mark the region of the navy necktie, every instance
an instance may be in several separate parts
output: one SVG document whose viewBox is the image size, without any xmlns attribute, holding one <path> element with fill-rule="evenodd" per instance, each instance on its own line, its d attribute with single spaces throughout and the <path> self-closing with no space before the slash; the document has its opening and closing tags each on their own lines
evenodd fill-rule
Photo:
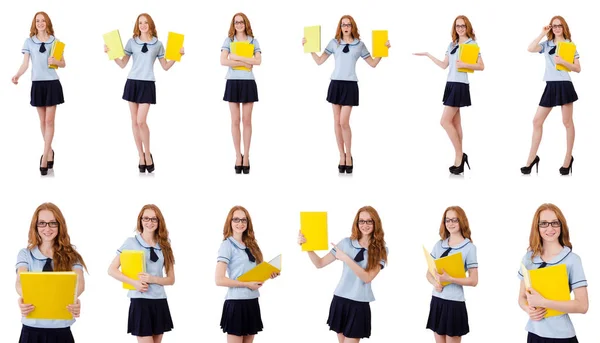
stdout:
<svg viewBox="0 0 600 343">
<path fill-rule="evenodd" d="M 440 257 L 441 258 L 448 256 L 449 252 L 453 249 L 452 248 L 448 248 Z"/>
<path fill-rule="evenodd" d="M 364 253 L 366 249 L 365 248 L 361 248 L 360 250 L 354 258 L 354 261 L 359 262 L 363 261 L 364 259 Z"/>
<path fill-rule="evenodd" d="M 42 271 L 45 272 L 51 272 L 53 271 L 52 264 L 52 259 L 48 258 L 47 258 Z"/>
<path fill-rule="evenodd" d="M 455 54 L 457 50 L 459 47 L 459 45 L 457 44 L 450 53 L 451 54 Z"/>
<path fill-rule="evenodd" d="M 144 53 L 146 53 L 148 50 L 147 44 L 145 43 L 144 42 L 142 49 L 140 50 Z"/>
<path fill-rule="evenodd" d="M 539 265 L 538 269 L 541 269 L 547 266 L 547 263 L 546 262 L 542 262 L 540 266 Z"/>
<path fill-rule="evenodd" d="M 550 49 L 548 53 L 550 54 L 548 55 L 552 55 L 555 54 L 556 50 L 556 46 L 554 46 L 554 47 Z"/>
<path fill-rule="evenodd" d="M 244 250 L 248 256 L 248 257 L 250 261 L 250 262 L 254 262 L 256 261 L 254 256 L 252 254 L 249 248 L 245 248 Z"/>
<path fill-rule="evenodd" d="M 150 247 L 150 260 L 153 262 L 157 262 L 158 260 L 158 256 L 155 251 L 153 247 Z"/>
<path fill-rule="evenodd" d="M 46 52 L 45 44 L 46 43 L 42 42 L 40 47 L 39 52 L 42 53 Z"/>
<path fill-rule="evenodd" d="M 345 53 L 348 53 L 349 51 L 349 44 L 346 44 L 342 51 Z"/>
</svg>

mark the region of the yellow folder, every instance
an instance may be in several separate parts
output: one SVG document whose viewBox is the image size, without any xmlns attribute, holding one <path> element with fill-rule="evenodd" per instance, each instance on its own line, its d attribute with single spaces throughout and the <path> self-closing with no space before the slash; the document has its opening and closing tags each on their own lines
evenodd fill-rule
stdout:
<svg viewBox="0 0 600 343">
<path fill-rule="evenodd" d="M 574 60 L 576 51 L 576 47 L 574 43 L 570 42 L 559 42 L 557 48 L 557 55 L 564 59 L 566 61 L 570 63 L 574 63 Z M 556 63 L 556 70 L 560 70 L 570 72 L 570 70 L 564 66 Z"/>
<path fill-rule="evenodd" d="M 236 41 L 231 43 L 231 53 L 242 57 L 246 57 L 250 58 L 254 56 L 254 45 L 249 43 L 248 41 L 244 41 L 240 42 Z M 250 69 L 245 67 L 233 67 L 234 70 L 241 70 L 250 71 Z"/>
<path fill-rule="evenodd" d="M 138 274 L 145 272 L 144 252 L 139 250 L 123 250 L 120 255 L 121 270 L 122 274 L 134 280 L 139 280 Z M 130 290 L 135 290 L 135 287 L 133 285 L 123 282 L 123 288 Z"/>
<path fill-rule="evenodd" d="M 463 260 L 462 259 L 462 254 L 461 252 L 441 258 L 434 260 L 426 249 L 427 248 L 423 247 L 424 253 L 428 264 L 429 272 L 433 275 L 435 279 L 439 281 L 439 277 L 438 274 L 443 270 L 450 276 L 456 278 L 466 278 L 466 273 Z M 451 283 L 449 282 L 442 282 L 442 287 Z"/>
<path fill-rule="evenodd" d="M 279 255 L 272 260 L 268 262 L 263 262 L 258 265 L 254 268 L 237 278 L 237 280 L 244 282 L 263 282 L 269 279 L 272 273 L 279 273 L 281 270 L 281 255 Z"/>
<path fill-rule="evenodd" d="M 53 44 L 51 49 L 50 56 L 55 58 L 56 60 L 60 61 L 62 58 L 65 46 L 65 44 L 57 40 L 55 40 Z M 56 65 L 49 65 L 48 67 L 52 69 L 56 69 L 59 67 Z"/>
<path fill-rule="evenodd" d="M 567 268 L 565 264 L 558 264 L 560 265 L 549 266 L 539 269 L 528 270 L 523 266 L 521 267 L 524 278 L 525 285 L 530 284 L 529 288 L 531 288 L 535 290 L 546 299 L 557 301 L 566 301 L 571 300 Z M 563 314 L 564 313 L 553 309 L 547 308 L 545 318 Z"/>
<path fill-rule="evenodd" d="M 165 56 L 167 60 L 181 61 L 181 56 L 180 51 L 183 46 L 184 40 L 184 35 L 179 33 L 169 32 L 168 35 L 167 46 Z"/>
<path fill-rule="evenodd" d="M 77 275 L 75 272 L 21 272 L 20 277 L 23 299 L 24 304 L 32 304 L 36 308 L 26 318 L 33 319 L 68 320 L 74 319 L 72 315 L 67 309 L 67 306 L 76 303 Z"/>
<path fill-rule="evenodd" d="M 372 30 L 372 45 L 373 57 L 388 57 L 389 48 L 385 45 L 388 40 L 388 30 Z"/>
<path fill-rule="evenodd" d="M 328 250 L 329 247 L 328 242 L 328 233 L 327 212 L 300 212 L 300 224 L 301 228 L 300 230 L 306 239 L 306 243 L 302 244 L 302 251 L 309 251 Z"/>
<path fill-rule="evenodd" d="M 465 63 L 470 64 L 476 64 L 479 56 L 480 49 L 478 45 L 474 44 L 459 44 L 459 60 Z M 458 71 L 463 72 L 473 73 L 475 70 L 464 68 L 459 68 Z"/>
<path fill-rule="evenodd" d="M 108 54 L 109 60 L 113 60 L 125 56 L 125 54 L 120 34 L 118 30 L 115 30 L 110 32 L 103 35 L 103 39 L 105 44 L 109 49 Z"/>
<path fill-rule="evenodd" d="M 306 43 L 304 45 L 304 53 L 319 52 L 321 51 L 321 26 L 320 25 L 316 26 L 310 26 L 304 27 L 304 38 L 306 39 Z"/>
</svg>

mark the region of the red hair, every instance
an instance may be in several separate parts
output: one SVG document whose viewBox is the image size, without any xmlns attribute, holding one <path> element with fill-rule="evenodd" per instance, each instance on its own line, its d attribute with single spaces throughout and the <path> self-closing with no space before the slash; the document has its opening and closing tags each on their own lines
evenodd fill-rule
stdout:
<svg viewBox="0 0 600 343">
<path fill-rule="evenodd" d="M 557 15 L 552 18 L 549 25 L 552 26 L 552 22 L 556 19 L 559 19 L 561 23 L 563 32 L 563 37 L 568 40 L 571 40 L 571 34 L 568 25 L 563 17 Z M 546 36 L 547 36 L 547 40 L 553 40 L 556 38 L 552 29 L 550 29 Z"/>
<path fill-rule="evenodd" d="M 561 225 L 560 235 L 558 239 L 561 246 L 565 246 L 572 248 L 569 235 L 569 231 L 566 219 L 561 210 L 556 205 L 549 203 L 544 203 L 535 212 L 531 227 L 529 242 L 529 248 L 532 252 L 532 258 L 536 256 L 541 256 L 543 249 L 543 243 L 539 229 L 539 225 L 541 213 L 546 210 L 549 210 L 554 212 Z"/>
<path fill-rule="evenodd" d="M 47 13 L 41 11 L 39 12 L 38 12 L 34 15 L 30 29 L 30 37 L 32 37 L 38 34 L 37 28 L 36 25 L 36 17 L 41 14 L 44 18 L 46 23 L 46 32 L 50 35 L 54 35 L 54 32 L 52 23 Z"/>
<path fill-rule="evenodd" d="M 460 15 L 455 18 L 452 28 L 451 33 L 453 43 L 454 42 L 458 42 L 459 36 L 456 30 L 456 26 L 457 20 L 461 19 L 465 22 L 466 28 L 466 36 L 471 39 L 476 40 L 476 37 L 474 33 L 473 28 L 471 23 L 467 17 L 463 15 Z"/>
<path fill-rule="evenodd" d="M 235 211 L 241 211 L 245 214 L 247 221 L 246 229 L 242 235 L 242 241 L 251 252 L 255 258 L 257 265 L 263 261 L 263 256 L 261 251 L 256 241 L 254 233 L 252 221 L 250 216 L 248 212 L 244 207 L 240 206 L 234 206 L 229 212 L 226 219 L 224 224 L 223 235 L 223 241 L 229 237 L 233 236 L 233 230 L 231 224 L 233 217 Z"/>
<path fill-rule="evenodd" d="M 445 221 L 447 212 L 452 211 L 456 212 L 459 223 L 458 223 L 460 227 L 462 236 L 471 240 L 472 243 L 471 232 L 468 220 L 465 211 L 461 207 L 457 206 L 449 206 L 444 212 L 440 225 L 439 234 L 442 240 L 444 240 L 450 237 L 450 232 L 447 230 Z"/>
<path fill-rule="evenodd" d="M 373 230 L 370 238 L 368 250 L 368 262 L 366 270 L 369 271 L 374 269 L 379 265 L 381 260 L 384 260 L 387 264 L 387 255 L 386 246 L 384 238 L 384 234 L 380 217 L 375 209 L 370 206 L 364 206 L 358 210 L 353 222 L 351 240 L 358 240 L 362 237 L 362 233 L 359 229 L 358 223 L 360 214 L 362 212 L 367 212 L 373 221 Z"/>
<path fill-rule="evenodd" d="M 169 233 L 167 229 L 166 223 L 161 211 L 156 205 L 152 204 L 148 204 L 143 206 L 138 216 L 137 227 L 137 231 L 141 234 L 143 233 L 142 218 L 143 214 L 145 210 L 150 210 L 154 211 L 156 216 L 158 220 L 157 230 L 155 230 L 155 239 L 160 247 L 163 253 L 164 259 L 164 263 L 165 271 L 168 273 L 174 265 L 175 261 L 169 238 Z"/>
<path fill-rule="evenodd" d="M 248 17 L 243 13 L 240 12 L 233 15 L 230 26 L 230 28 L 228 33 L 228 37 L 232 40 L 233 40 L 236 32 L 235 27 L 235 17 L 240 15 L 243 19 L 245 28 L 245 32 L 247 36 L 250 36 L 254 38 L 253 32 Z"/>
<path fill-rule="evenodd" d="M 150 15 L 146 13 L 141 13 L 137 18 L 134 26 L 133 33 L 133 38 L 141 36 L 141 32 L 139 28 L 139 21 L 142 16 L 146 18 L 148 22 L 149 30 L 148 29 L 149 33 L 152 37 L 158 37 L 154 21 Z"/>
<path fill-rule="evenodd" d="M 341 27 L 343 19 L 347 19 L 350 21 L 351 25 L 351 34 L 352 38 L 356 39 L 360 39 L 360 35 L 355 21 L 352 16 L 348 15 L 345 15 L 340 18 L 336 32 L 335 39 L 339 42 L 341 43 L 342 36 L 342 32 Z"/>
</svg>

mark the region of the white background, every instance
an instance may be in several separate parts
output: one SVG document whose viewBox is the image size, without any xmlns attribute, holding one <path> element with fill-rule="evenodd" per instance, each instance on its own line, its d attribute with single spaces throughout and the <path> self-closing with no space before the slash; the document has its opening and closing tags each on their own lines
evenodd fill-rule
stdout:
<svg viewBox="0 0 600 343">
<path fill-rule="evenodd" d="M 319 1 L 287 2 L 282 7 L 266 1 L 211 2 L 210 9 L 191 2 L 139 2 L 109 1 L 81 4 L 53 1 L 13 2 L 11 10 L 0 13 L 4 52 L 0 69 L 0 214 L 5 234 L 0 256 L 3 281 L 0 285 L 1 322 L 7 342 L 16 340 L 21 327 L 13 281 L 16 255 L 27 243 L 27 230 L 34 209 L 45 200 L 56 203 L 66 216 L 71 238 L 89 267 L 81 317 L 72 328 L 78 342 L 135 342 L 126 332 L 128 300 L 120 284 L 105 273 L 117 249 L 133 232 L 139 209 L 146 203 L 157 203 L 166 217 L 176 258 L 176 284 L 166 289 L 176 329 L 165 335 L 164 342 L 225 342 L 219 323 L 225 290 L 214 285 L 214 269 L 226 214 L 232 205 L 243 204 L 250 211 L 265 260 L 283 253 L 282 277 L 264 284 L 260 300 L 265 328 L 255 342 L 336 342 L 325 323 L 331 298 L 341 273 L 341 262 L 317 271 L 295 243 L 301 211 L 329 211 L 330 240 L 337 242 L 348 235 L 356 210 L 367 203 L 380 212 L 390 253 L 388 266 L 374 281 L 372 342 L 433 342 L 432 333 L 425 329 L 431 289 L 426 280 L 421 245 L 434 246 L 443 210 L 450 205 L 462 205 L 469 217 L 480 263 L 479 286 L 465 289 L 471 330 L 463 342 L 525 342 L 527 317 L 517 305 L 519 282 L 515 274 L 527 247 L 532 215 L 541 202 L 553 202 L 562 208 L 568 220 L 575 252 L 581 256 L 589 283 L 591 306 L 587 315 L 571 315 L 580 342 L 592 342 L 592 324 L 600 320 L 595 301 L 599 276 L 596 266 L 597 221 L 598 118 L 594 105 L 600 71 L 591 56 L 598 56 L 592 4 L 577 0 L 568 5 L 558 1 L 449 2 L 440 0 L 399 3 L 385 0 L 370 4 L 364 1 L 328 2 Z M 158 104 L 151 107 L 149 118 L 156 169 L 153 175 L 139 176 L 127 103 L 120 98 L 130 65 L 121 70 L 102 53 L 102 34 L 119 28 L 125 45 L 139 12 L 151 13 L 164 45 L 168 31 L 184 33 L 186 54 L 167 74 L 156 64 Z M 322 24 L 322 49 L 327 45 L 342 14 L 352 14 L 370 51 L 372 29 L 387 29 L 393 48 L 375 70 L 358 60 L 361 100 L 352 115 L 355 173 L 351 176 L 337 174 L 338 154 L 333 133 L 331 107 L 325 100 L 334 58 L 318 68 L 300 46 L 304 26 Z M 581 57 L 582 73 L 571 75 L 580 100 L 575 103 L 576 145 L 573 177 L 560 177 L 558 170 L 564 158 L 565 135 L 558 108 L 551 113 L 544 128 L 539 175 L 522 176 L 519 170 L 528 156 L 533 116 L 543 90 L 544 57 L 525 50 L 559 8 L 568 22 Z M 66 43 L 66 68 L 58 70 L 67 101 L 58 107 L 54 148 L 56 152 L 55 172 L 46 178 L 39 175 L 38 162 L 43 147 L 35 109 L 29 105 L 30 69 L 15 87 L 10 81 L 22 61 L 21 47 L 28 34 L 33 14 L 41 9 L 49 13 L 58 38 Z M 255 68 L 260 100 L 255 105 L 250 175 L 235 175 L 228 105 L 222 101 L 226 69 L 219 64 L 220 47 L 227 34 L 233 13 L 246 12 L 263 50 L 263 64 Z M 439 122 L 442 110 L 441 100 L 447 73 L 423 57 L 412 56 L 411 52 L 428 51 L 441 59 L 450 40 L 452 20 L 463 13 L 473 22 L 486 69 L 470 76 L 473 107 L 463 109 L 464 142 L 473 170 L 460 177 L 448 177 L 447 167 L 453 163 L 453 149 Z"/>
</svg>

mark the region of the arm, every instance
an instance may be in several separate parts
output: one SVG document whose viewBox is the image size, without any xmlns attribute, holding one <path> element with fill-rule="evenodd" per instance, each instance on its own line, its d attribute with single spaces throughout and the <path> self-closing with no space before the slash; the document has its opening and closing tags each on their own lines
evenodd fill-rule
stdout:
<svg viewBox="0 0 600 343">
<path fill-rule="evenodd" d="M 84 292 L 85 288 L 85 281 L 83 271 L 84 270 L 80 268 L 73 269 L 73 270 L 77 275 L 77 297 L 78 297 Z"/>
<path fill-rule="evenodd" d="M 382 268 L 379 263 L 372 271 L 367 271 L 357 264 L 354 260 L 350 258 L 346 255 L 343 262 L 347 264 L 354 273 L 365 283 L 370 283 L 378 274 Z"/>
<path fill-rule="evenodd" d="M 217 286 L 227 287 L 232 288 L 249 288 L 253 290 L 256 290 L 262 286 L 262 283 L 254 282 L 243 282 L 236 280 L 231 279 L 226 276 L 227 264 L 224 262 L 219 261 L 217 264 L 215 274 L 215 282 Z"/>
<path fill-rule="evenodd" d="M 311 55 L 313 59 L 316 63 L 317 65 L 321 65 L 322 64 L 329 58 L 330 54 L 323 52 L 320 56 L 313 52 L 312 51 Z"/>
<path fill-rule="evenodd" d="M 252 68 L 252 66 L 247 63 L 240 61 L 231 60 L 227 57 L 229 57 L 229 51 L 225 50 L 222 50 L 221 53 L 220 59 L 221 65 L 231 67 L 241 67 Z"/>
<path fill-rule="evenodd" d="M 20 273 L 23 272 L 27 272 L 28 270 L 29 269 L 25 266 L 20 266 L 17 271 L 15 287 L 17 293 L 21 298 L 22 296 L 22 289 L 20 279 Z"/>
<path fill-rule="evenodd" d="M 478 268 L 469 268 L 468 271 L 468 277 L 464 278 L 455 278 L 449 275 L 444 271 L 442 270 L 443 273 L 439 275 L 440 282 L 451 282 L 451 283 L 463 286 L 470 286 L 475 287 L 478 283 Z"/>
<path fill-rule="evenodd" d="M 364 59 L 366 63 L 370 66 L 374 68 L 378 65 L 382 58 L 381 57 L 373 58 L 369 55 L 368 57 Z M 391 46 L 389 40 L 385 43 L 385 46 L 389 49 Z"/>
<path fill-rule="evenodd" d="M 579 313 L 583 314 L 587 313 L 589 305 L 587 291 L 587 287 L 579 287 L 573 291 L 575 295 L 575 299 L 566 301 L 557 301 L 546 299 L 534 290 L 530 290 L 530 294 L 526 294 L 527 300 L 530 305 L 538 307 L 549 308 L 562 312 L 569 313 Z"/>
<path fill-rule="evenodd" d="M 119 270 L 120 264 L 120 255 L 116 255 L 110 265 L 108 270 L 108 274 L 117 280 L 126 283 L 133 285 L 138 291 L 143 292 L 147 291 L 148 287 L 147 283 L 132 279 L 126 276 Z"/>
<path fill-rule="evenodd" d="M 330 264 L 336 260 L 336 257 L 331 253 L 326 254 L 324 257 L 320 257 L 313 251 L 308 251 L 308 255 L 311 261 L 317 269 L 319 269 L 324 267 Z"/>
<path fill-rule="evenodd" d="M 151 275 L 147 273 L 140 273 L 140 281 L 141 281 L 148 284 L 156 284 L 164 286 L 169 286 L 173 285 L 175 281 L 175 277 L 174 266 L 172 266 L 170 270 L 166 273 L 166 277 L 162 277 Z"/>
<path fill-rule="evenodd" d="M 449 63 L 449 56 L 447 55 L 445 55 L 445 57 L 443 61 L 440 60 L 431 55 L 431 54 L 427 52 L 424 52 L 420 53 L 413 53 L 413 55 L 420 56 L 426 56 L 433 62 L 438 66 L 443 69 L 445 69 L 448 67 Z"/>
<path fill-rule="evenodd" d="M 542 31 L 529 45 L 527 50 L 532 53 L 538 53 L 542 51 L 542 47 L 538 44 L 547 34 L 550 30 L 551 26 L 547 25 L 549 26 L 544 26 Z"/>
<path fill-rule="evenodd" d="M 14 84 L 18 84 L 18 80 L 25 72 L 28 68 L 30 55 L 28 54 L 30 53 L 24 53 L 24 56 L 23 61 L 15 76 L 13 76 L 12 81 Z"/>
<path fill-rule="evenodd" d="M 261 63 L 261 54 L 260 52 L 256 52 L 254 56 L 250 58 L 246 57 L 238 56 L 239 55 L 230 54 L 229 57 L 232 60 L 242 62 L 251 65 L 260 65 Z"/>
<path fill-rule="evenodd" d="M 543 319 L 546 313 L 546 309 L 542 307 L 537 308 L 532 306 L 529 306 L 527 300 L 527 292 L 525 286 L 524 281 L 521 280 L 520 285 L 519 297 L 518 302 L 521 309 L 529 315 L 530 319 L 535 321 L 539 321 Z"/>
<path fill-rule="evenodd" d="M 457 68 L 465 68 L 477 71 L 483 71 L 484 69 L 484 65 L 483 61 L 481 57 L 478 57 L 477 63 L 475 64 L 470 64 L 459 61 L 457 61 Z"/>
<path fill-rule="evenodd" d="M 555 58 L 555 63 L 558 64 L 562 65 L 569 69 L 571 71 L 577 72 L 578 74 L 581 70 L 581 67 L 578 58 L 574 59 L 574 63 L 570 63 L 561 58 L 560 56 L 556 55 Z"/>
<path fill-rule="evenodd" d="M 51 65 L 55 65 L 59 67 L 59 68 L 63 68 L 66 66 L 66 62 L 64 61 L 64 57 L 65 56 L 61 57 L 61 60 L 57 60 L 53 57 L 49 57 L 48 60 L 48 64 Z"/>
<path fill-rule="evenodd" d="M 176 61 L 174 60 L 167 61 L 165 58 L 159 58 L 159 61 L 162 67 L 165 71 L 167 71 L 174 65 Z M 182 47 L 179 52 L 182 56 L 185 54 L 184 48 Z"/>
</svg>

